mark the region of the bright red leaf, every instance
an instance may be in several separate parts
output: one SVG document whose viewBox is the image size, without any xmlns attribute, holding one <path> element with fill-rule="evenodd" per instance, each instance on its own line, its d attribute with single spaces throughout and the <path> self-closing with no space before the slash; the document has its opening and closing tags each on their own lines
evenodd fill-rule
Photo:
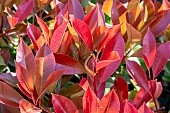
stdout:
<svg viewBox="0 0 170 113">
<path fill-rule="evenodd" d="M 91 52 L 93 52 L 93 46 L 92 35 L 88 26 L 86 23 L 76 18 L 74 18 L 74 28 L 75 28 L 77 32 L 80 36 L 83 41 Z"/>
<path fill-rule="evenodd" d="M 95 94 L 91 89 L 92 88 L 88 87 L 83 97 L 83 109 L 84 113 L 97 113 L 98 107 L 98 100 Z"/>
<path fill-rule="evenodd" d="M 143 105 L 138 109 L 138 113 L 154 113 L 150 110 L 151 109 L 147 107 L 145 103 L 143 103 Z"/>
<path fill-rule="evenodd" d="M 122 103 L 121 104 L 120 112 L 118 113 L 127 113 L 128 110 L 128 113 L 138 113 L 136 108 L 129 102 L 127 101 L 129 100 L 126 100 Z"/>
</svg>

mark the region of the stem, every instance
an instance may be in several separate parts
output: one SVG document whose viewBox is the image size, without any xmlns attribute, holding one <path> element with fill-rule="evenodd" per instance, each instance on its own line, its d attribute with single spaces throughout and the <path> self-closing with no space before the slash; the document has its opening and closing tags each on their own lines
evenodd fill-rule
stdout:
<svg viewBox="0 0 170 113">
<path fill-rule="evenodd" d="M 154 96 L 153 88 L 151 80 L 150 69 L 148 69 L 149 76 L 150 80 L 149 82 L 151 86 L 151 94 L 156 108 L 156 112 L 159 113 L 158 108 L 155 97 Z"/>
<path fill-rule="evenodd" d="M 4 18 L 3 14 L 1 17 L 1 22 L 0 29 L 0 33 L 4 32 L 3 31 Z"/>
</svg>

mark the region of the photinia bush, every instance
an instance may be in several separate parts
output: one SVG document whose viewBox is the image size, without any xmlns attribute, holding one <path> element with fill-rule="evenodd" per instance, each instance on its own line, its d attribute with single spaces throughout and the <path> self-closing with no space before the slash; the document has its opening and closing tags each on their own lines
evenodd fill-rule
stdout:
<svg viewBox="0 0 170 113">
<path fill-rule="evenodd" d="M 167 0 L 163 0 L 162 5 L 159 1 L 145 0 L 106 0 L 102 1 L 92 0 L 39 0 L 35 1 L 31 0 L 16 0 L 8 1 L 2 0 L 0 3 L 0 32 L 0 73 L 0 109 L 2 113 L 31 113 L 51 112 L 62 113 L 148 113 L 159 112 L 161 109 L 158 99 L 164 89 L 161 82 L 157 80 L 158 75 L 162 72 L 170 57 L 169 27 L 170 19 L 170 4 Z"/>
</svg>

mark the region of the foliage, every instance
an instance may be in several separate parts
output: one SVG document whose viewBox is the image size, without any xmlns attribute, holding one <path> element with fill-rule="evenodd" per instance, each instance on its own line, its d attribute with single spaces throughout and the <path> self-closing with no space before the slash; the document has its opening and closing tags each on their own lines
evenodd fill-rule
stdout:
<svg viewBox="0 0 170 113">
<path fill-rule="evenodd" d="M 150 113 L 161 111 L 161 106 L 157 100 L 164 88 L 161 83 L 157 79 L 163 69 L 165 74 L 162 78 L 166 81 L 168 77 L 169 71 L 170 45 L 170 33 L 169 28 L 170 18 L 170 4 L 167 0 L 163 0 L 162 5 L 159 1 L 145 0 L 130 0 L 128 3 L 127 0 L 75 0 L 39 0 L 35 1 L 31 0 L 1 0 L 0 5 L 0 60 L 0 109 L 2 113 L 11 113 L 15 111 L 15 113 L 37 113 L 46 112 L 69 113 L 126 113 L 127 111 L 133 113 Z"/>
</svg>

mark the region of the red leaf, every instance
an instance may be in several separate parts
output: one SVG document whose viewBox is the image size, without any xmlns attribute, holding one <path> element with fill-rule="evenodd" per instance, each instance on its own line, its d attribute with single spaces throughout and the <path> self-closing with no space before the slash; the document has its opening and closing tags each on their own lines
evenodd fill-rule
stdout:
<svg viewBox="0 0 170 113">
<path fill-rule="evenodd" d="M 118 76 L 114 83 L 114 87 L 113 87 L 119 98 L 120 102 L 123 102 L 123 100 L 128 99 L 128 86 L 125 80 L 122 78 Z"/>
<path fill-rule="evenodd" d="M 41 92 L 42 88 L 44 85 L 47 79 L 50 75 L 55 69 L 55 58 L 53 54 L 49 48 L 47 47 L 49 46 L 44 45 L 44 46 L 40 48 L 36 55 L 35 59 L 36 63 L 36 74 L 35 85 L 38 95 Z"/>
<path fill-rule="evenodd" d="M 58 52 L 60 48 L 62 45 L 61 45 L 63 40 L 66 28 L 67 28 L 68 22 L 66 22 L 64 23 L 55 30 L 51 40 L 50 43 L 50 48 L 53 53 L 54 53 Z"/>
<path fill-rule="evenodd" d="M 109 29 L 110 28 L 108 28 L 105 26 L 100 26 L 96 28 L 93 35 L 93 42 L 94 44 L 93 45 L 94 49 L 97 49 L 98 45 L 99 45 L 106 35 Z"/>
<path fill-rule="evenodd" d="M 90 86 L 88 80 L 86 78 L 82 78 L 80 82 L 80 86 L 86 91 L 89 86 Z"/>
<path fill-rule="evenodd" d="M 108 60 L 102 60 L 98 62 L 97 63 L 96 67 L 97 71 L 101 69 L 102 68 L 106 67 L 107 66 L 115 61 L 116 61 L 120 59 L 119 55 L 116 51 L 112 51 L 108 56 Z"/>
<path fill-rule="evenodd" d="M 83 109 L 84 113 L 97 113 L 98 107 L 98 102 L 97 98 L 95 94 L 90 88 L 91 87 L 88 87 L 83 97 Z"/>
<path fill-rule="evenodd" d="M 64 72 L 64 70 L 57 70 L 53 72 L 49 75 L 49 76 L 45 82 L 45 83 L 42 89 L 42 93 L 51 85 L 58 81 L 61 77 Z"/>
<path fill-rule="evenodd" d="M 62 41 L 61 46 L 59 50 L 59 53 L 68 55 L 70 51 L 70 49 L 72 42 L 72 36 L 69 31 L 67 31 L 64 36 Z"/>
<path fill-rule="evenodd" d="M 146 105 L 144 102 L 143 105 L 138 109 L 138 113 L 153 113 Z"/>
<path fill-rule="evenodd" d="M 166 15 L 165 13 L 162 19 L 154 26 L 151 30 L 155 37 L 161 34 L 167 27 L 170 23 L 170 18 L 169 20 L 170 14 L 170 10 L 167 10 L 167 11 Z"/>
<path fill-rule="evenodd" d="M 110 58 L 108 56 L 113 52 L 111 51 L 115 51 L 119 54 L 120 60 L 114 62 L 104 68 L 103 67 L 100 71 L 99 69 L 99 73 L 100 83 L 101 83 L 107 80 L 116 70 L 119 66 L 121 62 L 123 57 L 124 57 L 124 54 L 125 46 L 123 38 L 119 32 L 115 37 L 110 40 L 106 46 L 103 52 L 100 60 L 106 60 Z"/>
<path fill-rule="evenodd" d="M 18 7 L 18 8 L 14 17 L 17 18 L 18 18 L 17 24 L 18 23 L 19 23 L 24 20 L 24 19 L 28 17 L 28 16 L 31 12 L 33 8 L 33 0 L 25 0 L 25 1 L 21 3 Z"/>
<path fill-rule="evenodd" d="M 77 109 L 71 100 L 67 99 L 66 97 L 55 94 L 52 94 L 52 101 L 54 109 L 56 113 L 78 113 L 78 110 Z"/>
<path fill-rule="evenodd" d="M 48 27 L 45 22 L 36 15 L 37 22 L 40 26 L 42 31 L 43 31 L 46 41 L 47 44 L 49 44 L 49 37 L 50 39 L 49 35 L 49 31 Z"/>
<path fill-rule="evenodd" d="M 127 113 L 128 110 L 128 113 L 138 113 L 136 108 L 130 103 L 129 104 L 128 100 L 124 100 L 126 101 L 121 104 L 120 113 Z"/>
<path fill-rule="evenodd" d="M 82 65 L 76 60 L 69 56 L 61 54 L 55 54 L 56 63 L 57 63 L 70 67 L 77 69 L 77 70 L 84 71 L 84 69 Z"/>
<path fill-rule="evenodd" d="M 147 78 L 145 73 L 141 66 L 137 63 L 133 61 L 127 60 L 126 63 L 126 67 L 128 72 L 134 80 L 135 80 L 138 85 L 148 91 L 149 91 L 149 88 Z"/>
<path fill-rule="evenodd" d="M 70 16 L 74 16 L 73 15 L 77 18 L 81 20 L 83 20 L 84 16 L 84 12 L 82 7 L 79 1 L 77 0 L 68 0 L 68 11 Z"/>
<path fill-rule="evenodd" d="M 155 38 L 151 31 L 150 30 L 149 28 L 148 30 L 144 37 L 143 42 L 143 47 L 142 52 L 143 58 L 148 69 L 151 68 L 151 67 L 153 63 L 156 51 L 156 43 Z"/>
<path fill-rule="evenodd" d="M 16 91 L 11 87 L 5 83 L 1 81 L 0 82 L 0 103 L 1 103 L 14 107 L 19 107 L 19 103 L 20 101 L 23 97 Z"/>
<path fill-rule="evenodd" d="M 162 2 L 162 6 L 163 10 L 165 10 L 170 9 L 170 2 L 167 0 L 163 0 Z"/>
<path fill-rule="evenodd" d="M 16 71 L 17 77 L 19 82 L 22 86 L 28 93 L 32 93 L 34 89 L 34 84 L 33 79 L 29 72 L 21 65 L 19 63 L 15 62 L 16 67 Z"/>
<path fill-rule="evenodd" d="M 62 2 L 58 1 L 54 1 L 56 6 L 55 9 L 57 15 L 64 7 L 65 6 Z"/>
<path fill-rule="evenodd" d="M 17 50 L 16 58 L 16 62 L 23 66 L 26 70 L 27 69 L 31 76 L 34 78 L 33 76 L 34 74 L 35 69 L 35 65 L 34 56 L 30 48 L 26 45 L 22 39 L 21 37 L 20 39 L 20 43 Z"/>
<path fill-rule="evenodd" d="M 16 87 L 16 85 L 18 82 L 16 75 L 14 77 L 14 73 L 4 73 L 0 74 L 0 80 L 2 80 L 8 84 L 14 87 Z"/>
<path fill-rule="evenodd" d="M 8 15 L 7 19 L 8 19 L 9 26 L 10 24 L 11 29 L 13 29 L 13 27 L 17 24 L 18 20 L 18 18 L 13 17 L 9 17 Z"/>
<path fill-rule="evenodd" d="M 92 33 L 93 33 L 94 30 L 99 26 L 105 25 L 105 20 L 104 15 L 100 7 L 99 8 L 99 4 L 96 5 L 96 6 L 91 9 L 91 12 L 90 10 L 84 18 L 84 21 L 89 27 Z"/>
<path fill-rule="evenodd" d="M 98 50 L 96 51 L 100 52 L 105 45 L 106 47 L 106 45 L 118 32 L 120 28 L 120 24 L 116 25 L 115 25 L 111 28 L 109 30 L 107 34 L 100 44 L 99 45 Z"/>
<path fill-rule="evenodd" d="M 158 77 L 157 76 L 163 69 L 166 64 L 168 59 L 170 55 L 170 43 L 168 42 L 162 44 L 157 48 L 155 57 L 152 68 L 154 78 Z"/>
<path fill-rule="evenodd" d="M 76 18 L 74 18 L 74 26 L 76 30 L 80 36 L 81 38 L 84 42 L 88 48 L 92 53 L 93 50 L 93 45 L 92 36 L 89 28 L 87 24 L 80 20 Z"/>
<path fill-rule="evenodd" d="M 34 46 L 34 50 L 37 51 L 38 51 L 38 49 L 44 45 L 45 41 L 45 40 L 41 34 L 40 30 L 35 26 L 31 24 L 28 24 L 26 31 Z"/>
<path fill-rule="evenodd" d="M 19 104 L 20 112 L 23 113 L 40 113 L 43 111 L 41 109 L 36 107 L 31 103 L 28 101 L 24 99 L 22 99 Z"/>
<path fill-rule="evenodd" d="M 108 93 L 108 94 L 104 96 L 100 102 L 100 104 L 99 113 L 119 113 L 120 108 L 120 104 L 119 99 L 117 95 L 113 89 Z"/>
</svg>

